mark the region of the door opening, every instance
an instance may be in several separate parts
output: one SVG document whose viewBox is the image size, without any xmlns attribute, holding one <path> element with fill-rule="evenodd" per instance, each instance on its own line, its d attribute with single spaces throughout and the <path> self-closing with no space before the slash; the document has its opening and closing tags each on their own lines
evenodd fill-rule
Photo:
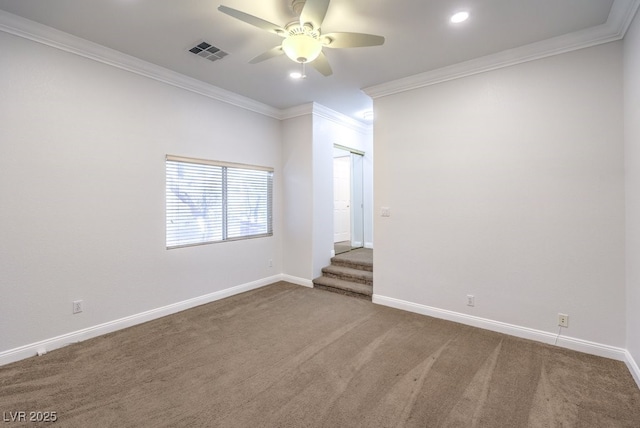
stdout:
<svg viewBox="0 0 640 428">
<path fill-rule="evenodd" d="M 334 183 L 334 249 L 336 254 L 364 247 L 364 191 L 363 176 L 364 162 L 363 157 L 364 153 L 341 146 L 334 145 L 333 175 Z"/>
</svg>

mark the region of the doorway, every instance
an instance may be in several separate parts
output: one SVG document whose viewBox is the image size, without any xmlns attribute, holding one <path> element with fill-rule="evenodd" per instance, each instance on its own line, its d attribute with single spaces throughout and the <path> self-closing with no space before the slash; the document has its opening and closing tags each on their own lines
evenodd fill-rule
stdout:
<svg viewBox="0 0 640 428">
<path fill-rule="evenodd" d="M 334 199 L 334 249 L 336 255 L 345 252 L 364 246 L 364 189 L 363 176 L 364 154 L 365 153 L 335 144 L 334 149 L 333 169 Z"/>
</svg>

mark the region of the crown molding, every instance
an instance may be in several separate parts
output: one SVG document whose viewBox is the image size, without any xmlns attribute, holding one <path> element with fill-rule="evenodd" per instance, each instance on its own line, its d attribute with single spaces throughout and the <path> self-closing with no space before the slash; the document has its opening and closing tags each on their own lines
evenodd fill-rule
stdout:
<svg viewBox="0 0 640 428">
<path fill-rule="evenodd" d="M 609 25 L 615 29 L 619 39 L 623 39 L 637 12 L 640 7 L 640 0 L 614 0 L 606 25 Z"/>
<path fill-rule="evenodd" d="M 371 132 L 373 128 L 371 124 L 366 124 L 343 114 L 315 102 L 313 104 L 313 114 L 317 116 L 331 121 L 340 125 L 345 126 L 357 132 L 363 133 L 367 133 Z"/>
<path fill-rule="evenodd" d="M 232 92 L 184 75 L 154 64 L 41 24 L 7 12 L 0 10 L 0 31 L 15 35 L 36 42 L 146 77 L 257 113 L 280 120 L 283 120 L 308 114 L 318 114 L 361 132 L 368 129 L 366 124 L 329 109 L 316 103 L 309 103 L 286 109 L 279 109 Z"/>
<path fill-rule="evenodd" d="M 8 33 L 115 67 L 177 87 L 232 105 L 273 118 L 280 119 L 281 111 L 276 108 L 184 75 L 126 54 L 55 29 L 4 11 L 0 11 L 0 31 Z"/>
<path fill-rule="evenodd" d="M 314 114 L 347 126 L 359 132 L 371 132 L 372 125 L 357 120 L 316 103 L 309 103 L 287 109 L 279 109 L 148 62 L 10 13 L 0 10 L 0 31 L 11 34 L 137 74 L 226 103 L 279 120 L 283 120 L 308 114 Z M 622 39 L 640 6 L 640 0 L 614 0 L 607 22 L 595 27 L 457 64 L 362 89 L 365 93 L 375 99 L 381 97 L 526 62 Z"/>
<path fill-rule="evenodd" d="M 606 23 L 586 29 L 490 55 L 388 82 L 362 89 L 365 93 L 374 99 L 469 76 L 552 56 L 619 40 L 623 38 L 639 7 L 640 0 L 614 0 L 611 10 Z"/>
<path fill-rule="evenodd" d="M 280 114 L 278 118 L 281 120 L 285 120 L 294 118 L 306 115 L 310 115 L 313 114 L 314 104 L 313 102 L 309 103 L 303 104 L 289 108 L 280 110 Z"/>
<path fill-rule="evenodd" d="M 370 133 L 373 129 L 372 125 L 361 122 L 348 116 L 336 111 L 316 102 L 312 102 L 290 108 L 281 110 L 280 120 L 285 120 L 307 115 L 312 115 L 326 119 L 361 133 Z"/>
</svg>

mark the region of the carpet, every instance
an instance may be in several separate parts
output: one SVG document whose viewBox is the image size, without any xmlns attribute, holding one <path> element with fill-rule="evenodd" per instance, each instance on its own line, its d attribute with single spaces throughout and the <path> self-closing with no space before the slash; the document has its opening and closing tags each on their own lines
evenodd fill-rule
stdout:
<svg viewBox="0 0 640 428">
<path fill-rule="evenodd" d="M 365 301 L 281 282 L 47 353 L 47 354 L 0 367 L 0 409 L 6 416 L 18 411 L 56 412 L 57 421 L 51 425 L 59 427 L 392 427 L 640 427 L 640 391 L 623 363 L 373 304 Z M 3 426 L 32 426 L 27 423 L 5 422 Z"/>
<path fill-rule="evenodd" d="M 334 245 L 334 251 L 336 255 L 351 251 L 352 247 L 351 246 L 351 242 L 349 241 L 343 241 L 339 242 L 335 242 Z"/>
</svg>

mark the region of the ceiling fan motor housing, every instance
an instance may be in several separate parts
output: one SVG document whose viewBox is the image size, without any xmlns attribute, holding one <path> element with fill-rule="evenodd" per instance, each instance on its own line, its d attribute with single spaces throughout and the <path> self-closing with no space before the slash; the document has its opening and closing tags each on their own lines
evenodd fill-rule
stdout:
<svg viewBox="0 0 640 428">
<path fill-rule="evenodd" d="M 293 0 L 291 3 L 291 8 L 294 13 L 298 16 L 300 15 L 303 8 L 306 2 L 306 0 Z"/>
</svg>

